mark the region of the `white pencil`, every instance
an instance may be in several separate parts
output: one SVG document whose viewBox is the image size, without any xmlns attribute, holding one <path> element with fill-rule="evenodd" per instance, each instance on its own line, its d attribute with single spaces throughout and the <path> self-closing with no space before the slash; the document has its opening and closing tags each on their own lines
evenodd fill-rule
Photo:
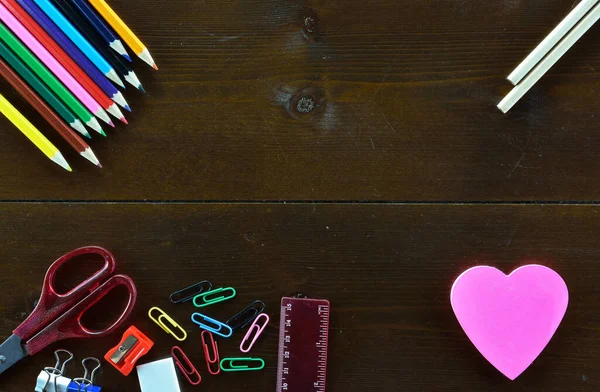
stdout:
<svg viewBox="0 0 600 392">
<path fill-rule="evenodd" d="M 599 0 L 582 0 L 556 28 L 549 34 L 507 78 L 513 85 L 517 85 L 556 45 L 590 10 L 593 6 L 597 4 Z"/>
<path fill-rule="evenodd" d="M 600 4 L 594 7 L 565 37 L 518 85 L 514 87 L 506 97 L 498 104 L 498 108 L 505 113 L 509 111 L 523 96 L 576 42 L 600 19 Z"/>
</svg>

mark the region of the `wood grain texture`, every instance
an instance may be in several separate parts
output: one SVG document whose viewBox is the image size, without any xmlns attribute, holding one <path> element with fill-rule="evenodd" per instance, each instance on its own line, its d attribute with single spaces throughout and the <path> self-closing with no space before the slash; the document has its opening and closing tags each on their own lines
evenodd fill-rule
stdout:
<svg viewBox="0 0 600 392">
<path fill-rule="evenodd" d="M 600 88 L 600 30 L 595 26 L 510 114 L 504 116 L 494 107 L 511 87 L 504 78 L 571 9 L 573 0 L 499 2 L 430 0 L 421 1 L 291 0 L 220 1 L 216 0 L 112 0 L 113 6 L 147 44 L 161 69 L 157 73 L 138 61 L 134 67 L 150 94 L 144 96 L 130 88 L 125 93 L 133 109 L 129 126 L 120 125 L 105 139 L 95 137 L 91 144 L 105 168 L 98 170 L 68 151 L 66 145 L 50 135 L 66 152 L 77 173 L 69 176 L 45 161 L 6 121 L 0 120 L 0 198 L 19 200 L 370 200 L 597 200 L 600 196 L 598 146 L 600 139 L 595 116 Z M 23 110 L 24 106 L 7 84 L 0 84 L 0 89 Z M 40 128 L 49 128 L 30 110 L 25 110 Z M 298 105 L 310 114 L 289 112 Z"/>
<path fill-rule="evenodd" d="M 0 205 L 0 228 L 0 286 L 5 294 L 0 302 L 0 340 L 6 338 L 32 308 L 48 265 L 56 258 L 77 246 L 99 244 L 112 250 L 118 258 L 117 271 L 131 276 L 136 282 L 141 296 L 130 320 L 158 343 L 144 360 L 165 357 L 175 341 L 150 322 L 145 313 L 150 306 L 160 306 L 184 326 L 190 335 L 182 347 L 203 372 L 202 391 L 273 391 L 275 382 L 278 306 L 281 296 L 300 291 L 330 300 L 333 306 L 327 391 L 546 391 L 596 391 L 600 385 L 599 307 L 600 249 L 595 233 L 600 230 L 597 206 L 478 206 L 460 205 L 430 206 L 254 204 L 223 205 L 9 204 Z M 465 269 L 484 262 L 508 272 L 525 262 L 541 262 L 557 270 L 569 285 L 571 302 L 561 328 L 538 360 L 515 382 L 508 381 L 477 353 L 461 330 L 449 305 L 449 290 L 454 279 Z M 203 279 L 238 288 L 239 296 L 233 301 L 208 309 L 213 316 L 224 319 L 255 299 L 263 299 L 274 321 L 252 353 L 268 361 L 265 372 L 208 376 L 202 361 L 200 331 L 187 319 L 193 310 L 191 305 L 174 306 L 167 301 L 172 291 Z M 0 389 L 4 392 L 30 390 L 37 372 L 53 362 L 51 349 L 29 358 L 1 376 Z M 116 335 L 96 341 L 67 341 L 57 346 L 72 349 L 80 360 L 87 355 L 101 356 L 120 339 Z M 137 390 L 135 373 L 125 378 L 106 364 L 99 380 L 107 391 Z M 233 355 L 242 336 L 236 335 L 231 341 L 219 341 L 222 354 Z M 197 390 L 181 383 L 184 391 Z M 69 370 L 78 373 L 77 365 Z"/>
</svg>

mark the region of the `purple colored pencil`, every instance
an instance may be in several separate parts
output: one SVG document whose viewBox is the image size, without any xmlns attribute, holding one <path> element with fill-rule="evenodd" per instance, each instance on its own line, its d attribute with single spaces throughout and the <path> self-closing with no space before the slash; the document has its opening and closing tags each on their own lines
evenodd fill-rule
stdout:
<svg viewBox="0 0 600 392">
<path fill-rule="evenodd" d="M 32 0 L 16 0 L 18 4 L 26 10 L 29 14 L 63 49 L 88 75 L 112 100 L 121 106 L 130 111 L 130 109 L 122 94 L 116 88 L 80 50 L 50 19 Z"/>
</svg>

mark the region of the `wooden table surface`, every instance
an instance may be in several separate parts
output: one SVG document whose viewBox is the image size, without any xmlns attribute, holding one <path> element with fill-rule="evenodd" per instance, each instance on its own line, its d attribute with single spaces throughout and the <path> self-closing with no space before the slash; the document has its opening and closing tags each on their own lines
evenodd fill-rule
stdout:
<svg viewBox="0 0 600 392">
<path fill-rule="evenodd" d="M 511 88 L 505 77 L 574 6 L 574 1 L 378 0 L 253 0 L 113 0 L 109 1 L 147 44 L 160 68 L 157 73 L 137 60 L 134 67 L 148 92 L 145 96 L 129 88 L 125 94 L 134 111 L 104 139 L 94 137 L 90 144 L 105 167 L 100 170 L 76 156 L 5 82 L 0 90 L 56 143 L 75 169 L 71 175 L 45 159 L 5 119 L 0 120 L 0 283 L 0 341 L 6 338 L 34 307 L 47 266 L 68 250 L 95 243 L 116 253 L 119 271 L 133 277 L 141 294 L 129 324 L 136 324 L 157 342 L 145 360 L 165 357 L 175 342 L 145 316 L 151 306 L 160 306 L 183 325 L 191 336 L 181 345 L 204 375 L 200 388 L 181 383 L 183 391 L 275 391 L 278 306 L 281 297 L 300 291 L 332 302 L 327 391 L 597 391 L 600 386 L 600 244 L 595 235 L 600 229 L 600 134 L 596 117 L 600 100 L 600 26 L 595 26 L 507 116 L 494 107 Z M 560 328 L 544 352 L 522 376 L 512 383 L 485 361 L 464 335 L 449 305 L 451 283 L 465 268 L 486 263 L 508 272 L 529 261 L 549 265 L 564 277 L 570 289 L 570 306 Z M 216 318 L 226 318 L 256 298 L 264 301 L 273 321 L 253 353 L 268 362 L 263 372 L 209 376 L 203 362 L 199 331 L 188 319 L 193 307 L 170 305 L 169 293 L 203 279 L 238 288 L 237 300 L 214 308 Z M 52 349 L 63 347 L 72 350 L 80 361 L 86 356 L 102 357 L 119 339 L 124 327 L 114 335 L 95 341 L 64 341 L 18 364 L 0 377 L 0 392 L 32 390 L 40 368 L 53 364 Z M 98 380 L 105 391 L 138 391 L 136 374 L 124 378 L 106 363 Z M 238 338 L 220 342 L 222 354 L 236 355 Z M 80 367 L 73 365 L 69 374 L 77 376 Z"/>
</svg>

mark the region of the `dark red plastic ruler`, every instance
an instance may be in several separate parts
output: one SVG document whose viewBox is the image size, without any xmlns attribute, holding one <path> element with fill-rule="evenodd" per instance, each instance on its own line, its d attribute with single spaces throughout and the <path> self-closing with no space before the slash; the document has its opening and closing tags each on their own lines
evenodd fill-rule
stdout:
<svg viewBox="0 0 600 392">
<path fill-rule="evenodd" d="M 281 303 L 281 308 L 277 386 L 276 392 L 325 392 L 327 356 L 328 339 L 330 312 L 330 302 L 325 300 L 283 297 Z"/>
</svg>

